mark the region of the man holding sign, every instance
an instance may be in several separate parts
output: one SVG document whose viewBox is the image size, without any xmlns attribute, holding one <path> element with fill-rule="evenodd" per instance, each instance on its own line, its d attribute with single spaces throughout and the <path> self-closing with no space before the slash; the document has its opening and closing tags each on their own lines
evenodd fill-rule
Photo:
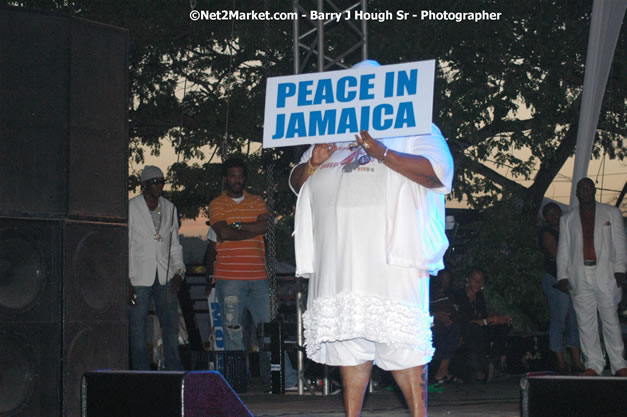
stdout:
<svg viewBox="0 0 627 417">
<path fill-rule="evenodd" d="M 307 312 L 303 315 L 307 356 L 316 362 L 341 367 L 346 416 L 359 416 L 373 363 L 392 373 L 403 393 L 413 416 L 426 416 L 427 365 L 433 354 L 430 328 L 432 320 L 429 314 L 429 275 L 443 268 L 442 256 L 449 245 L 444 230 L 444 195 L 451 191 L 453 161 L 447 145 L 438 128 L 432 124 L 431 134 L 375 140 L 366 129 L 354 135 L 355 142 L 311 145 L 291 173 L 290 186 L 298 195 L 294 232 L 298 275 L 310 278 Z M 355 67 L 378 65 L 375 61 L 365 61 Z M 385 136 L 386 132 L 377 132 L 376 136 Z"/>
</svg>

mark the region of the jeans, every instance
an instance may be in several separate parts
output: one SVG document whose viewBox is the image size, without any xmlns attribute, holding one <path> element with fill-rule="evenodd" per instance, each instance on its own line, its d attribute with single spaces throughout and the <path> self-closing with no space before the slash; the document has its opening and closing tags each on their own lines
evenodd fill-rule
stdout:
<svg viewBox="0 0 627 417">
<path fill-rule="evenodd" d="M 454 322 L 449 326 L 445 326 L 441 324 L 435 325 L 432 329 L 433 344 L 435 349 L 435 356 L 440 359 L 452 359 L 461 341 L 461 332 L 459 323 Z"/>
<path fill-rule="evenodd" d="M 177 294 L 169 292 L 171 281 L 165 285 L 161 285 L 156 277 L 153 285 L 149 287 L 145 286 L 138 286 L 134 287 L 137 298 L 136 304 L 129 307 L 129 316 L 131 359 L 131 369 L 136 370 L 150 370 L 150 363 L 149 356 L 146 346 L 146 325 L 149 309 L 151 305 L 151 298 L 154 299 L 156 311 L 162 332 L 165 370 L 183 370 L 178 348 L 179 321 L 178 312 L 178 298 Z"/>
<path fill-rule="evenodd" d="M 292 364 L 290 359 L 286 351 L 284 351 L 284 364 L 285 362 L 284 371 L 284 379 L 285 387 L 287 388 L 295 386 L 298 382 L 298 373 Z"/>
<path fill-rule="evenodd" d="M 542 282 L 542 289 L 548 300 L 549 314 L 550 318 L 549 331 L 549 349 L 554 352 L 560 352 L 564 351 L 564 332 L 566 332 L 566 338 L 567 346 L 577 348 L 580 346 L 579 335 L 574 307 L 571 298 L 569 294 L 564 293 L 553 287 L 557 283 L 557 279 L 545 271 Z"/>
<path fill-rule="evenodd" d="M 244 331 L 242 323 L 245 311 L 248 310 L 252 319 L 252 324 L 255 328 L 261 323 L 266 323 L 270 321 L 270 304 L 269 279 L 257 280 L 227 280 L 219 279 L 216 283 L 216 296 L 220 304 L 225 343 L 225 350 L 246 351 L 244 340 Z M 264 384 L 269 385 L 270 381 L 270 365 L 269 352 L 261 351 L 259 357 L 260 375 Z"/>
<path fill-rule="evenodd" d="M 462 327 L 462 337 L 468 356 L 465 365 L 467 369 L 471 372 L 468 377 L 472 378 L 474 373 L 480 372 L 483 373 L 487 372 L 489 361 L 489 348 L 488 350 L 489 343 L 488 328 L 474 323 L 469 323 Z"/>
</svg>

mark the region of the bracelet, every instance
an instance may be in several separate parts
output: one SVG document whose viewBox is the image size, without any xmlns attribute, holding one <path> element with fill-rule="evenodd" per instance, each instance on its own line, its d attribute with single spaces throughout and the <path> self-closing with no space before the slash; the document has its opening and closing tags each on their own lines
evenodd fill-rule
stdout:
<svg viewBox="0 0 627 417">
<path fill-rule="evenodd" d="M 311 163 L 311 159 L 309 159 L 307 163 L 307 172 L 309 176 L 311 176 L 315 173 L 319 166 L 315 166 Z"/>
<path fill-rule="evenodd" d="M 388 149 L 386 146 L 385 151 L 380 161 L 383 162 L 385 162 L 385 159 L 388 153 L 389 149 L 389 147 Z"/>
</svg>

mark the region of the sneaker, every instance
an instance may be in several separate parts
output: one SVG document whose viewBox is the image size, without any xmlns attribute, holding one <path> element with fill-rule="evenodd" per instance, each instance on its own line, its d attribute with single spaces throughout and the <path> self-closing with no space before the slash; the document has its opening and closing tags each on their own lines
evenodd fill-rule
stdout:
<svg viewBox="0 0 627 417">
<path fill-rule="evenodd" d="M 443 392 L 445 388 L 442 385 L 442 384 L 435 382 L 437 383 L 429 384 L 428 387 L 428 393 L 439 393 Z"/>
<path fill-rule="evenodd" d="M 462 384 L 465 382 L 459 378 L 455 376 L 450 375 L 446 375 L 446 376 L 440 379 L 435 379 L 435 384 L 443 385 L 444 384 Z"/>
</svg>

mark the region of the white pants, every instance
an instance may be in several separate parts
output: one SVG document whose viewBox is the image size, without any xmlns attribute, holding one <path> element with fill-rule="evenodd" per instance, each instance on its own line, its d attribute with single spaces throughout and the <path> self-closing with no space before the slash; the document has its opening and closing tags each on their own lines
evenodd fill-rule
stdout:
<svg viewBox="0 0 627 417">
<path fill-rule="evenodd" d="M 612 375 L 618 370 L 627 367 L 627 362 L 623 357 L 624 346 L 617 312 L 618 300 L 615 293 L 608 288 L 600 288 L 596 274 L 596 266 L 585 266 L 585 281 L 579 284 L 577 294 L 572 297 L 574 309 L 576 313 L 581 345 L 581 349 L 585 359 L 585 366 L 595 371 L 600 375 L 604 369 L 605 363 L 600 341 L 598 326 L 597 311 L 601 321 L 604 343 L 610 362 Z"/>
</svg>

